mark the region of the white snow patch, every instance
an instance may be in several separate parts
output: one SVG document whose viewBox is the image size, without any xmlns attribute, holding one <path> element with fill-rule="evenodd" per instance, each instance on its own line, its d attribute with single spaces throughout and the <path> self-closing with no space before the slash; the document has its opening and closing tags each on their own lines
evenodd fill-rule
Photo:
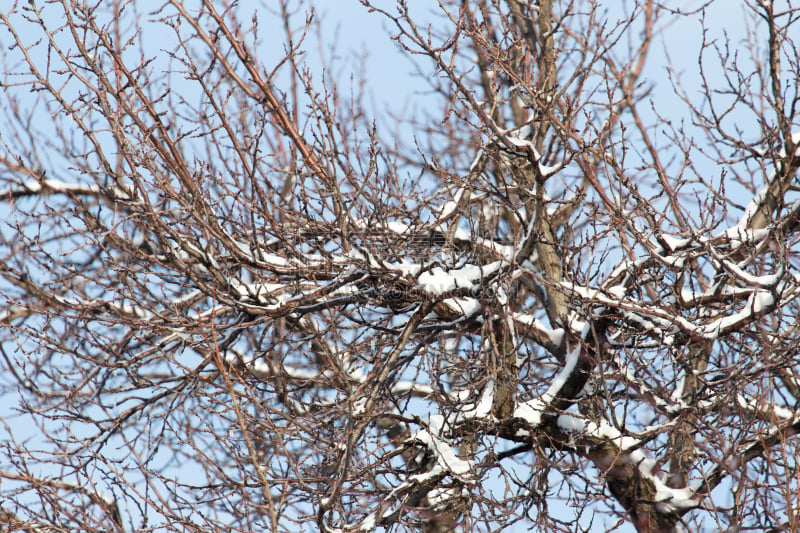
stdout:
<svg viewBox="0 0 800 533">
<path fill-rule="evenodd" d="M 607 293 L 611 296 L 620 300 L 624 299 L 627 291 L 624 285 L 614 285 L 605 289 Z"/>
<path fill-rule="evenodd" d="M 702 329 L 703 336 L 708 339 L 713 339 L 719 336 L 720 333 L 740 323 L 749 319 L 775 303 L 775 298 L 769 291 L 761 290 L 757 290 L 752 293 L 745 305 L 741 310 L 734 314 L 720 318 L 709 324 L 705 325 Z"/>
<path fill-rule="evenodd" d="M 466 241 L 470 241 L 472 238 L 470 233 L 465 230 L 461 228 L 457 228 L 454 233 L 454 238 L 457 240 Z"/>
<path fill-rule="evenodd" d="M 419 275 L 418 282 L 423 289 L 427 292 L 436 295 L 440 295 L 458 288 L 470 288 L 474 287 L 476 283 L 500 269 L 502 264 L 499 260 L 483 266 L 468 265 L 459 269 L 449 270 L 445 270 L 440 267 L 436 267 Z"/>
<path fill-rule="evenodd" d="M 791 139 L 793 144 L 795 144 L 795 151 L 794 156 L 800 156 L 800 131 L 792 133 Z M 785 149 L 782 148 L 779 153 L 780 157 L 785 157 L 786 154 Z M 762 1 L 758 3 L 767 4 L 771 5 L 771 2 Z"/>
<path fill-rule="evenodd" d="M 458 207 L 458 203 L 454 201 L 448 201 L 443 204 L 440 209 L 439 214 L 439 220 L 444 219 L 450 216 L 454 212 L 455 212 Z"/>
<path fill-rule="evenodd" d="M 435 487 L 427 493 L 426 497 L 429 504 L 433 507 L 446 504 L 459 496 L 461 491 L 455 487 L 443 488 Z"/>
<path fill-rule="evenodd" d="M 452 309 L 462 314 L 465 318 L 473 316 L 481 310 L 481 304 L 476 298 L 463 298 L 457 297 L 455 298 L 448 298 L 442 302 Z"/>
<path fill-rule="evenodd" d="M 474 418 L 480 418 L 485 417 L 491 413 L 491 409 L 494 399 L 494 382 L 490 381 L 484 389 L 478 404 L 476 405 L 474 413 Z"/>
<path fill-rule="evenodd" d="M 438 465 L 446 471 L 451 473 L 456 476 L 462 476 L 472 472 L 472 466 L 471 461 L 460 459 L 456 454 L 452 447 L 438 436 L 441 430 L 444 419 L 439 415 L 434 415 L 430 417 L 429 430 L 420 430 L 413 433 L 409 439 L 416 440 L 424 444 L 436 456 Z"/>
<path fill-rule="evenodd" d="M 539 398 L 533 399 L 518 405 L 515 409 L 513 415 L 514 417 L 523 419 L 532 427 L 538 426 L 541 422 L 541 417 L 548 405 Z M 521 436 L 528 436 L 527 431 L 524 435 L 518 435 Z"/>
<path fill-rule="evenodd" d="M 650 476 L 656 488 L 655 500 L 657 509 L 662 512 L 670 512 L 676 509 L 696 507 L 698 500 L 696 493 L 690 488 L 671 488 L 665 485 L 661 480 L 654 476 Z"/>
<path fill-rule="evenodd" d="M 689 238 L 676 238 L 669 235 L 664 234 L 660 236 L 662 240 L 669 248 L 668 252 L 673 252 L 679 249 L 687 247 L 693 241 Z"/>
<path fill-rule="evenodd" d="M 387 223 L 387 228 L 395 233 L 402 235 L 406 233 L 411 229 L 409 225 L 398 221 L 391 221 Z"/>
<path fill-rule="evenodd" d="M 500 255 L 504 260 L 509 262 L 512 261 L 516 253 L 516 248 L 511 245 L 506 245 L 500 244 L 488 239 L 478 238 L 474 240 L 475 244 Z M 456 230 L 456 236 L 458 239 L 459 232 L 464 230 Z"/>
<path fill-rule="evenodd" d="M 362 531 L 373 531 L 375 528 L 375 518 L 374 514 L 370 514 L 369 516 L 365 518 L 361 525 L 359 529 Z"/>
<path fill-rule="evenodd" d="M 566 383 L 569 378 L 573 373 L 578 361 L 581 350 L 580 344 L 570 351 L 569 351 L 566 357 L 565 363 L 563 368 L 555 378 L 546 392 L 542 395 L 542 401 L 549 405 Z"/>
<path fill-rule="evenodd" d="M 483 148 L 480 148 L 477 153 L 475 157 L 471 163 L 469 168 L 469 172 L 472 173 L 477 167 L 480 161 L 483 156 L 484 152 Z"/>
<path fill-rule="evenodd" d="M 358 416 L 364 413 L 365 408 L 368 402 L 366 398 L 359 398 L 355 400 L 353 406 L 353 410 L 352 412 L 353 416 Z"/>
<path fill-rule="evenodd" d="M 393 263 L 390 265 L 384 265 L 384 266 L 398 271 L 404 275 L 410 275 L 415 277 L 419 273 L 422 268 L 420 264 L 405 260 L 399 263 Z"/>
<path fill-rule="evenodd" d="M 768 406 L 761 405 L 757 400 L 749 400 L 741 394 L 737 396 L 737 403 L 744 408 L 762 414 L 775 416 L 784 420 L 792 420 L 797 418 L 797 414 L 793 411 L 778 405 L 769 404 Z"/>
<path fill-rule="evenodd" d="M 581 433 L 585 430 L 586 426 L 585 421 L 575 416 L 569 415 L 560 415 L 557 420 L 558 426 L 563 430 L 567 432 L 576 433 Z"/>
<path fill-rule="evenodd" d="M 539 170 L 543 177 L 549 177 L 555 174 L 563 168 L 563 164 L 550 165 L 550 166 L 539 163 Z"/>
</svg>

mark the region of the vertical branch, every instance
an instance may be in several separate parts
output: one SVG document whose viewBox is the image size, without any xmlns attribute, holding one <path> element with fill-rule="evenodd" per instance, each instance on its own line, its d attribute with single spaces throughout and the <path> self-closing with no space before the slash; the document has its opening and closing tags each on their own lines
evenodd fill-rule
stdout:
<svg viewBox="0 0 800 533">
<path fill-rule="evenodd" d="M 553 7 L 552 0 L 539 0 L 526 14 L 521 3 L 515 0 L 510 5 L 516 24 L 531 41 L 529 44 L 535 52 L 538 71 L 533 87 L 535 129 L 533 142 L 537 154 L 542 154 L 545 139 L 551 128 L 552 115 L 556 105 L 555 98 L 557 86 L 555 38 L 553 28 Z M 538 169 L 538 162 L 536 160 L 520 185 L 534 190 L 534 195 L 528 202 L 528 208 L 534 221 L 534 230 L 531 236 L 535 241 L 538 263 L 547 280 L 552 283 L 546 289 L 546 310 L 552 325 L 559 325 L 564 323 L 568 311 L 566 295 L 556 287 L 563 279 L 563 257 L 559 249 L 557 236 L 545 196 L 545 178 Z"/>
<path fill-rule="evenodd" d="M 519 380 L 519 369 L 517 365 L 517 354 L 518 346 L 515 337 L 513 323 L 508 318 L 501 315 L 489 321 L 486 334 L 491 339 L 490 346 L 489 362 L 487 368 L 489 375 L 494 382 L 495 389 L 492 406 L 492 413 L 496 418 L 503 420 L 512 414 L 516 399 L 516 393 Z"/>
<path fill-rule="evenodd" d="M 695 437 L 697 418 L 694 413 L 689 412 L 680 415 L 681 419 L 674 430 L 670 434 L 669 439 L 671 456 L 668 481 L 671 487 L 680 488 L 687 486 L 689 479 L 689 473 L 697 456 Z M 683 377 L 683 384 L 680 393 L 680 399 L 688 405 L 696 405 L 698 400 L 697 396 L 702 386 L 701 377 L 707 368 L 712 347 L 696 341 L 688 346 L 686 355 L 687 371 Z"/>
<path fill-rule="evenodd" d="M 270 485 L 263 468 L 250 434 L 250 425 L 241 408 L 239 400 L 239 393 L 231 377 L 229 363 L 223 359 L 220 347 L 217 341 L 217 335 L 215 313 L 216 309 L 212 308 L 208 324 L 210 331 L 209 345 L 215 364 L 225 383 L 248 453 L 251 465 L 256 472 L 260 482 L 263 496 L 266 501 L 270 521 L 273 531 L 278 531 L 279 523 L 275 503 L 270 489 Z"/>
<path fill-rule="evenodd" d="M 783 153 L 774 166 L 774 174 L 757 210 L 752 216 L 749 222 L 749 227 L 756 229 L 761 229 L 767 226 L 775 217 L 784 204 L 784 198 L 791 185 L 794 176 L 800 166 L 800 158 L 796 153 L 799 143 L 794 142 L 797 137 L 792 132 L 792 120 L 787 116 L 781 84 L 782 68 L 782 54 L 781 50 L 783 39 L 779 33 L 778 21 L 774 12 L 774 6 L 772 0 L 763 0 L 758 2 L 764 13 L 760 16 L 766 21 L 768 36 L 768 67 L 769 87 L 764 89 L 771 95 L 773 111 L 775 115 L 782 140 L 781 144 Z"/>
</svg>

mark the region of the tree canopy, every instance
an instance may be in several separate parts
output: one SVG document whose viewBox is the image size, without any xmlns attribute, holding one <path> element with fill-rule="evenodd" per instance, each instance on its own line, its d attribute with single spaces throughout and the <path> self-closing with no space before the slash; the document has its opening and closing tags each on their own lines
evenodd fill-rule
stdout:
<svg viewBox="0 0 800 533">
<path fill-rule="evenodd" d="M 165 1 L 15 2 L 0 13 L 0 390 L 5 406 L 0 433 L 0 520 L 9 531 L 492 531 L 530 528 L 545 531 L 799 530 L 800 526 L 800 358 L 799 50 L 798 11 L 791 1 L 702 2 L 679 8 L 650 0 L 628 0 L 612 10 L 591 0 L 443 0 L 437 4 L 360 0 L 348 8 L 366 10 L 417 72 L 418 105 L 383 113 L 369 70 L 352 73 L 331 66 L 344 49 L 331 49 L 321 3 L 279 0 L 260 3 Z M 710 13 L 740 9 L 746 34 L 729 34 Z M 697 44 L 693 57 L 673 57 L 670 43 L 690 39 Z M 653 69 L 654 49 L 666 51 L 665 69 Z"/>
</svg>

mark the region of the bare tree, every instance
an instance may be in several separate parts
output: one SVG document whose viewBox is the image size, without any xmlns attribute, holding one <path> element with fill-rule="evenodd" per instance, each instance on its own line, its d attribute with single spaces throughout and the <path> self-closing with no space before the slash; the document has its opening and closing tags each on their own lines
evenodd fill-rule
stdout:
<svg viewBox="0 0 800 533">
<path fill-rule="evenodd" d="M 648 0 L 627 1 L 615 15 L 593 1 L 443 0 L 437 6 L 360 0 L 431 85 L 419 112 L 375 122 L 367 104 L 370 72 L 350 83 L 330 69 L 315 77 L 304 54 L 321 41 L 313 6 L 276 0 L 260 6 L 172 0 L 157 8 L 145 1 L 17 1 L 0 13 L 3 71 L 0 110 L 0 269 L 3 424 L 0 448 L 0 519 L 3 531 L 372 531 L 495 531 L 516 526 L 549 531 L 799 530 L 800 526 L 800 358 L 800 199 L 796 177 L 800 162 L 798 9 L 789 1 L 728 2 L 747 17 L 748 34 L 722 37 L 705 4 L 688 13 Z M 679 59 L 668 77 L 648 70 L 648 53 L 658 40 L 685 39 L 686 17 L 694 21 L 699 56 Z M 681 69 L 699 74 L 701 92 L 683 88 Z M 655 94 L 668 89 L 685 104 L 664 106 Z M 282 27 L 284 55 L 276 59 L 273 34 Z"/>
</svg>

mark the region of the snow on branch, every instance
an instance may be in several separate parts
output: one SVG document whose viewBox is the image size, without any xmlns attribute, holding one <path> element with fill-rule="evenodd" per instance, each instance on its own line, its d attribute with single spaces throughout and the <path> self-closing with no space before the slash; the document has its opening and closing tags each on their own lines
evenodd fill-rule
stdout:
<svg viewBox="0 0 800 533">
<path fill-rule="evenodd" d="M 573 374 L 577 365 L 582 348 L 579 343 L 575 348 L 569 351 L 565 363 L 548 388 L 541 396 L 520 404 L 514 410 L 513 416 L 525 420 L 531 428 L 536 428 L 541 424 L 543 415 L 552 408 L 551 404 L 558 396 L 562 389 Z"/>
<path fill-rule="evenodd" d="M 613 458 L 614 463 L 622 463 L 629 464 L 635 467 L 640 477 L 652 483 L 655 490 L 654 502 L 661 512 L 670 512 L 676 509 L 687 509 L 697 507 L 702 497 L 693 487 L 675 488 L 669 487 L 666 483 L 664 477 L 656 472 L 657 462 L 653 459 L 648 457 L 641 448 L 643 441 L 623 434 L 620 430 L 605 421 L 595 422 L 586 420 L 576 415 L 570 414 L 564 414 L 558 417 L 558 426 L 564 431 L 574 436 L 578 440 L 591 442 L 594 447 L 599 442 L 606 442 L 612 445 L 618 450 L 618 454 L 610 453 L 598 457 L 600 469 L 609 469 L 612 465 L 604 463 L 609 457 Z"/>
<path fill-rule="evenodd" d="M 707 311 L 693 319 L 669 311 L 661 301 L 648 302 L 626 296 L 627 288 L 623 282 L 616 285 L 603 285 L 597 289 L 572 282 L 561 282 L 564 291 L 587 302 L 598 304 L 617 310 L 621 318 L 635 325 L 639 325 L 651 335 L 659 334 L 663 338 L 672 338 L 677 331 L 692 337 L 713 340 L 732 331 L 740 329 L 742 325 L 755 320 L 774 309 L 779 305 L 785 305 L 795 300 L 800 294 L 800 277 L 796 275 L 789 276 L 781 267 L 776 273 L 757 276 L 749 274 L 731 261 L 723 260 L 721 264 L 732 274 L 734 279 L 745 287 L 713 287 L 704 292 L 690 291 L 682 288 L 678 293 L 682 305 L 701 305 L 709 298 L 734 298 L 745 301 L 735 311 L 733 305 L 716 308 L 715 315 L 709 316 Z"/>
<path fill-rule="evenodd" d="M 73 195 L 102 196 L 114 201 L 129 202 L 136 198 L 136 194 L 132 191 L 118 185 L 113 187 L 102 187 L 97 184 L 79 184 L 71 183 L 61 180 L 48 178 L 25 180 L 0 191 L 0 200 L 12 200 L 30 196 L 46 196 L 58 194 Z"/>
<path fill-rule="evenodd" d="M 548 166 L 542 163 L 542 156 L 537 150 L 531 140 L 534 132 L 532 122 L 519 127 L 513 128 L 507 131 L 498 140 L 503 142 L 509 146 L 526 150 L 533 158 L 543 179 L 546 179 L 554 175 L 564 168 L 564 163 Z"/>
</svg>

